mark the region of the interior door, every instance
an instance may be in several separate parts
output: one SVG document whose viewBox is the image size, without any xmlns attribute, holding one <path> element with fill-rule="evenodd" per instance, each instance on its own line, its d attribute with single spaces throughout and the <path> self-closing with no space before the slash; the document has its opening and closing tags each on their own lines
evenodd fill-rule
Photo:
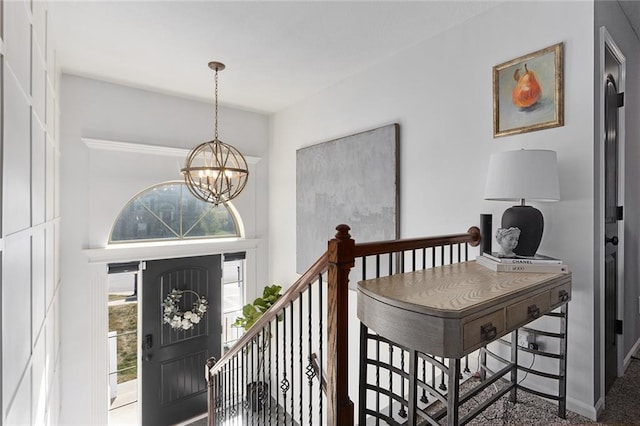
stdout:
<svg viewBox="0 0 640 426">
<path fill-rule="evenodd" d="M 172 425 L 207 412 L 206 384 L 203 371 L 207 359 L 212 356 L 219 359 L 221 351 L 221 255 L 149 261 L 143 273 L 142 310 L 142 371 L 141 411 L 143 425 Z M 197 297 L 192 291 L 207 298 L 208 309 L 201 321 L 189 330 L 175 330 L 168 324 L 163 324 L 163 302 L 173 289 L 186 290 L 178 304 L 183 312 L 190 310 Z"/>
<path fill-rule="evenodd" d="M 605 71 L 608 75 L 605 84 L 604 92 L 605 112 L 605 158 L 604 162 L 605 166 L 604 174 L 605 178 L 605 258 L 604 262 L 605 294 L 605 392 L 608 392 L 617 376 L 617 338 L 616 321 L 618 317 L 617 307 L 618 295 L 618 245 L 619 241 L 618 230 L 618 220 L 622 219 L 621 212 L 618 208 L 618 165 L 619 151 L 618 128 L 619 124 L 618 115 L 618 108 L 622 105 L 618 96 L 618 64 L 610 51 L 606 48 L 605 59 Z"/>
</svg>

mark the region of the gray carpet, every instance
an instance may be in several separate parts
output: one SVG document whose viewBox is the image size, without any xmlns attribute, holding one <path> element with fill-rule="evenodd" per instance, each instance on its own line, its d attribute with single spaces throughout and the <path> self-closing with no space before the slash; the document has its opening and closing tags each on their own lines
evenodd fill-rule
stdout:
<svg viewBox="0 0 640 426">
<path fill-rule="evenodd" d="M 617 378 L 613 386 L 607 395 L 605 409 L 601 414 L 598 422 L 594 422 L 573 412 L 567 411 L 567 419 L 557 418 L 557 404 L 549 402 L 524 392 L 518 392 L 518 402 L 514 404 L 510 403 L 507 396 L 503 397 L 468 424 L 474 426 L 504 426 L 543 425 L 547 426 L 564 425 L 610 425 L 627 426 L 640 425 L 640 351 L 632 359 L 628 368 L 623 377 Z M 188 426 L 205 426 L 207 422 L 203 419 Z M 481 402 L 482 393 L 476 398 Z"/>
<path fill-rule="evenodd" d="M 623 377 L 617 378 L 606 397 L 605 408 L 599 419 L 601 424 L 612 425 L 640 425 L 640 349 L 632 359 Z"/>
<path fill-rule="evenodd" d="M 627 426 L 640 425 L 640 358 L 637 353 L 632 359 L 628 368 L 623 377 L 617 378 L 606 397 L 605 408 L 599 417 L 597 423 L 568 410 L 566 419 L 557 418 L 557 404 L 549 402 L 535 396 L 522 392 L 518 392 L 518 403 L 514 405 L 508 401 L 506 396 L 473 420 L 469 425 L 479 426 L 489 425 L 493 426 L 548 425 L 612 425 Z"/>
</svg>

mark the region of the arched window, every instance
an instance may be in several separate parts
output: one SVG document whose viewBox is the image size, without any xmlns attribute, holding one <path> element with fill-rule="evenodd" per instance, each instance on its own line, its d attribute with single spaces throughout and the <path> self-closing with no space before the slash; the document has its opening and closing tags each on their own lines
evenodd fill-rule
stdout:
<svg viewBox="0 0 640 426">
<path fill-rule="evenodd" d="M 168 182 L 151 187 L 139 193 L 122 209 L 113 226 L 108 243 L 117 243 L 146 241 L 236 237 L 241 236 L 239 221 L 232 206 L 224 204 L 216 206 L 198 199 L 191 194 L 183 182 Z"/>
</svg>

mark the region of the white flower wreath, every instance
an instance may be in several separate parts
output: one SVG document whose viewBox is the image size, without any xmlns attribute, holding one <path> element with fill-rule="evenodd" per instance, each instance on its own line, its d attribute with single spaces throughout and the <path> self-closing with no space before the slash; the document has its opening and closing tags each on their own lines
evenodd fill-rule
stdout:
<svg viewBox="0 0 640 426">
<path fill-rule="evenodd" d="M 206 313 L 208 303 L 205 297 L 198 295 L 195 291 L 189 290 L 183 290 L 173 289 L 167 296 L 162 304 L 164 308 L 163 318 L 163 322 L 170 325 L 173 329 L 180 330 L 188 330 L 194 327 L 194 325 L 199 323 Z M 179 305 L 184 292 L 189 292 L 195 294 L 197 300 L 193 305 L 192 309 L 183 313 Z"/>
</svg>

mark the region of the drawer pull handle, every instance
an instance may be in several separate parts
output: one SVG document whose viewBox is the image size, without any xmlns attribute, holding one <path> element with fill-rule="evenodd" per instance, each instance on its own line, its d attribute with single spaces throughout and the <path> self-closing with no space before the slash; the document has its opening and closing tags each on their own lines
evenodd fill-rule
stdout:
<svg viewBox="0 0 640 426">
<path fill-rule="evenodd" d="M 484 341 L 486 341 L 493 340 L 497 335 L 497 328 L 490 322 L 486 324 L 481 326 L 481 336 Z"/>
<path fill-rule="evenodd" d="M 540 310 L 534 303 L 533 305 L 529 305 L 527 309 L 527 314 L 528 318 L 536 318 L 540 316 Z"/>
<path fill-rule="evenodd" d="M 560 290 L 558 294 L 558 297 L 560 301 L 565 302 L 569 300 L 569 293 L 565 290 Z"/>
</svg>

